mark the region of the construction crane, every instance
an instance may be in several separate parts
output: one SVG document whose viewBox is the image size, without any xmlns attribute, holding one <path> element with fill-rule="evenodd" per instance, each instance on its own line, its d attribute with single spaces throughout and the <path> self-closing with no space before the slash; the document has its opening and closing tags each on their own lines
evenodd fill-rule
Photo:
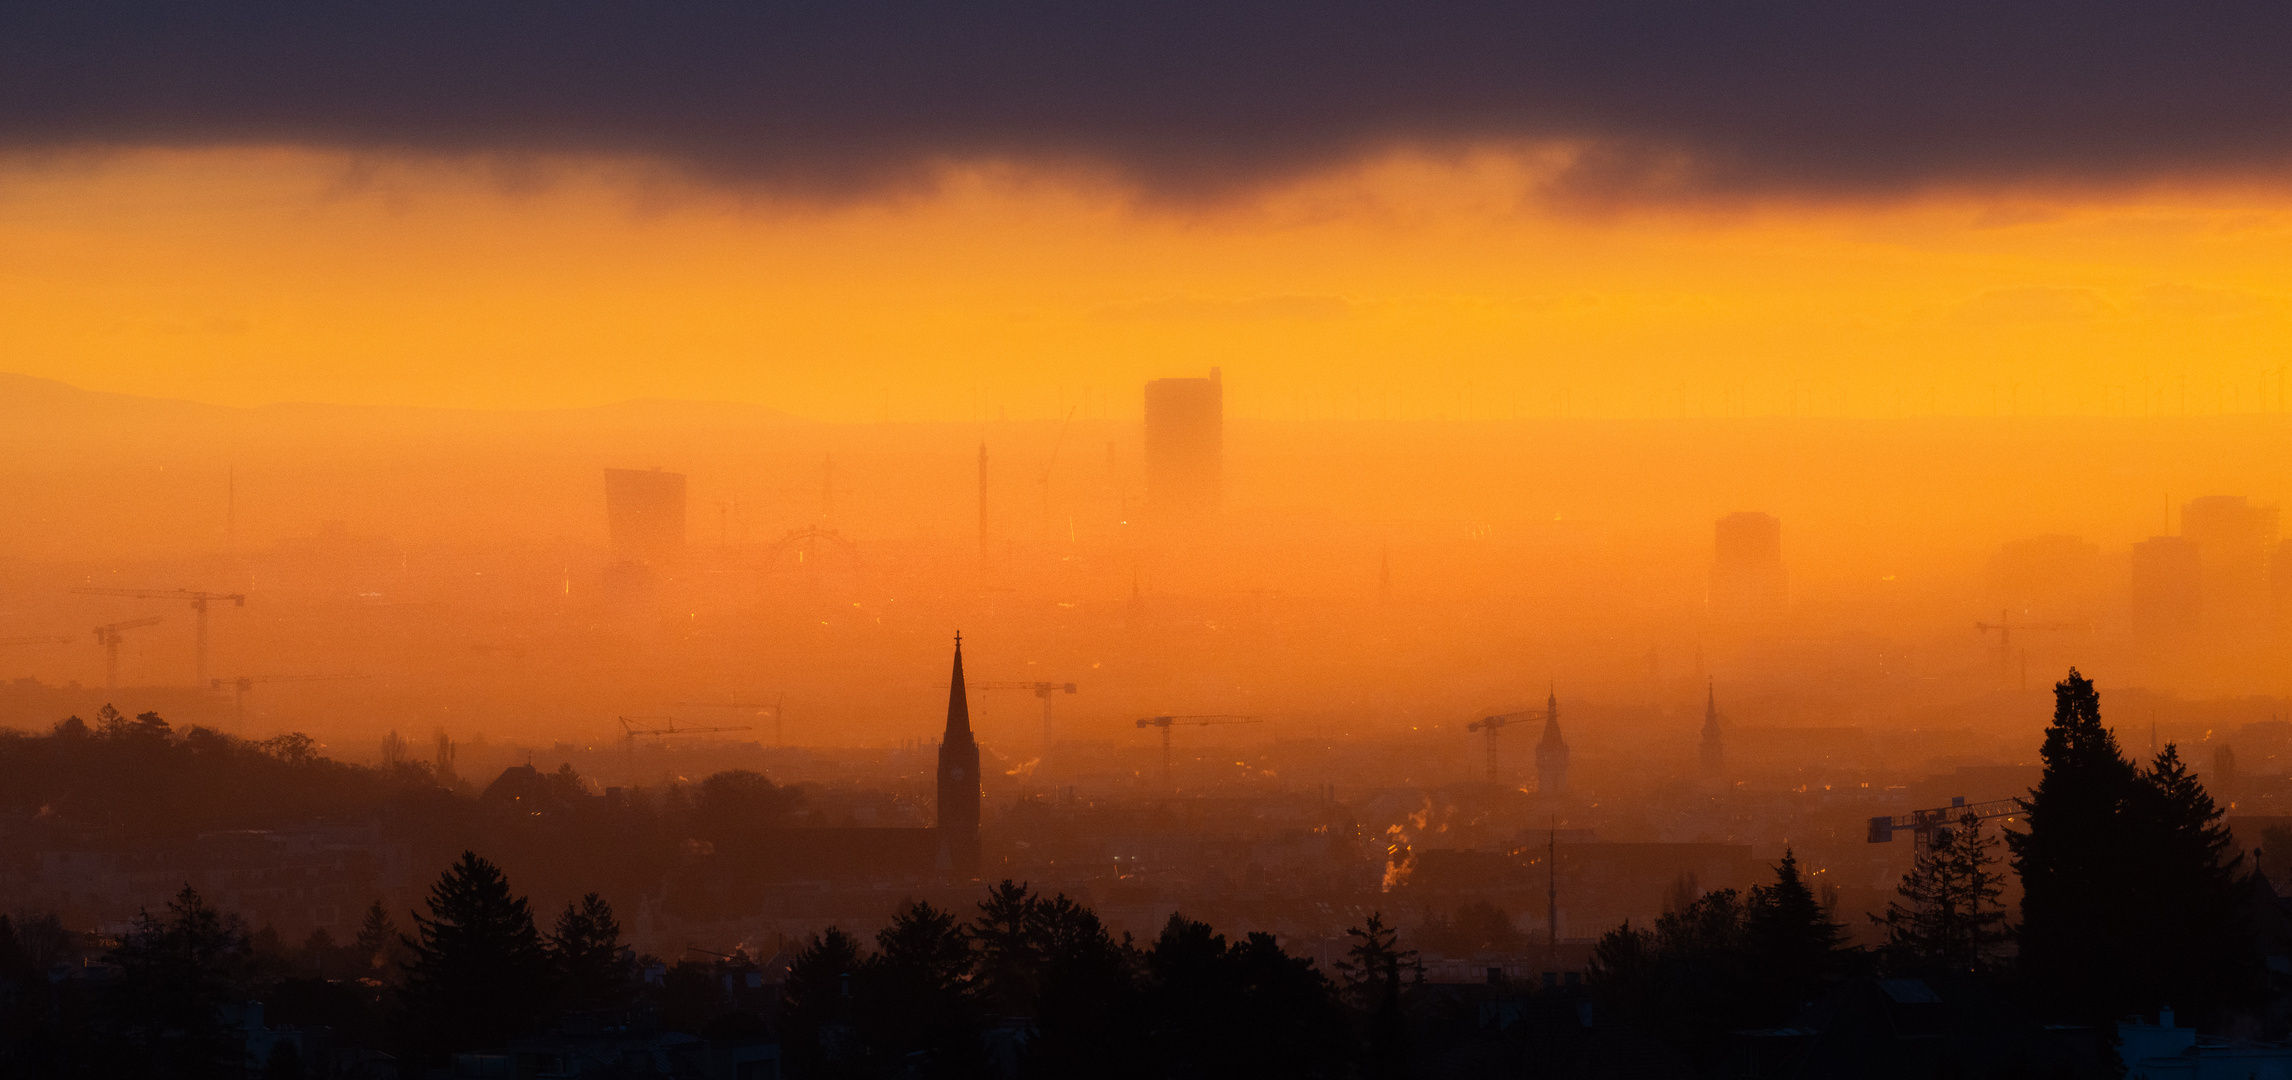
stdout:
<svg viewBox="0 0 2292 1080">
<path fill-rule="evenodd" d="M 1905 815 L 1883 815 L 1870 818 L 1867 843 L 1890 843 L 1896 830 L 1912 832 L 1915 849 L 1923 851 L 1949 843 L 1950 829 L 1970 816 L 1977 821 L 2005 819 L 2010 820 L 2027 812 L 2021 798 L 2006 798 L 1969 804 L 1963 797 L 1953 797 L 1949 807 L 1913 811 Z"/>
<path fill-rule="evenodd" d="M 725 726 L 680 726 L 677 718 L 669 716 L 619 716 L 618 720 L 624 730 L 629 749 L 632 753 L 638 736 L 657 737 L 753 730 L 749 725 Z M 647 726 L 656 723 L 660 726 Z"/>
<path fill-rule="evenodd" d="M 229 600 L 236 606 L 243 607 L 246 599 L 244 594 L 227 594 L 188 589 L 160 590 L 84 587 L 72 589 L 75 594 L 188 601 L 196 616 L 196 685 L 209 682 L 207 671 L 207 613 L 211 601 Z"/>
<path fill-rule="evenodd" d="M 1171 785 L 1172 768 L 1171 747 L 1171 729 L 1175 726 L 1205 726 L 1263 722 L 1257 717 L 1223 714 L 1200 714 L 1196 715 L 1166 715 L 1137 719 L 1136 726 L 1141 729 L 1155 727 L 1161 730 L 1163 780 L 1166 788 Z"/>
<path fill-rule="evenodd" d="M 97 643 L 105 649 L 106 661 L 106 690 L 116 689 L 118 685 L 118 649 L 124 638 L 124 631 L 151 626 L 163 621 L 162 617 L 154 616 L 141 619 L 124 621 L 95 627 L 94 632 Z"/>
<path fill-rule="evenodd" d="M 1077 693 L 1078 684 L 1043 681 L 1005 681 L 1001 682 L 967 682 L 967 688 L 974 690 L 1020 690 L 1032 692 L 1041 700 L 1043 709 L 1041 757 L 1048 760 L 1053 743 L 1053 695 L 1062 692 L 1069 695 Z"/>
<path fill-rule="evenodd" d="M 709 702 L 674 702 L 679 707 L 685 707 L 769 711 L 773 719 L 774 747 L 784 746 L 782 723 L 784 694 L 780 694 L 773 703 Z M 721 730 L 746 730 L 742 729 L 720 729 Z"/>
<path fill-rule="evenodd" d="M 210 689 L 220 690 L 228 687 L 232 690 L 235 722 L 244 724 L 244 697 L 255 685 L 261 683 L 348 680 L 368 677 L 360 674 L 314 674 L 306 675 L 240 676 L 227 680 L 219 678 L 209 680 Z"/>
<path fill-rule="evenodd" d="M 1468 732 L 1481 732 L 1485 734 L 1488 779 L 1493 785 L 1499 781 L 1498 734 L 1504 727 L 1521 722 L 1557 719 L 1556 701 L 1548 701 L 1546 708 L 1518 711 L 1486 716 L 1467 725 Z"/>
<path fill-rule="evenodd" d="M 2075 628 L 2075 624 L 2055 622 L 2013 622 L 2008 609 L 2001 609 L 1998 623 L 1978 621 L 1974 624 L 1978 632 L 1987 633 L 1995 629 L 1999 635 L 1999 646 L 2001 687 L 2016 684 L 2012 659 L 2011 637 L 2015 630 L 2066 630 Z M 2019 687 L 2026 690 L 2026 661 L 2023 665 Z"/>
</svg>

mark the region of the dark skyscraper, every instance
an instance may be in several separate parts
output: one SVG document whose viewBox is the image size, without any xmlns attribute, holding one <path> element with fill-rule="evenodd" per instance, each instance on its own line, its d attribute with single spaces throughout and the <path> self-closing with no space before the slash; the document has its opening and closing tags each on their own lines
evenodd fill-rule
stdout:
<svg viewBox="0 0 2292 1080">
<path fill-rule="evenodd" d="M 2248 629 L 2266 616 L 2268 605 L 2266 585 L 2268 560 L 2278 540 L 2279 508 L 2272 504 L 2257 504 L 2242 496 L 2209 496 L 2192 500 L 2183 506 L 2180 534 L 2197 543 L 2203 622 L 2222 629 Z"/>
<path fill-rule="evenodd" d="M 672 560 L 683 552 L 686 538 L 687 483 L 685 474 L 650 470 L 608 469 L 604 471 L 609 539 L 613 560 L 618 563 L 659 564 Z"/>
<path fill-rule="evenodd" d="M 959 877 L 967 877 L 976 871 L 979 857 L 979 827 L 982 792 L 980 782 L 980 753 L 970 726 L 959 636 L 957 634 L 946 723 L 938 759 L 936 828 L 939 834 L 941 868 Z"/>
<path fill-rule="evenodd" d="M 1711 613 L 1722 621 L 1736 623 L 1763 623 L 1781 617 L 1787 604 L 1787 588 L 1781 548 L 1781 527 L 1778 518 L 1759 512 L 1736 512 L 1718 520 L 1714 532 L 1714 557 L 1709 580 L 1708 602 Z"/>
<path fill-rule="evenodd" d="M 1146 383 L 1144 441 L 1148 510 L 1160 521 L 1185 521 L 1216 513 L 1222 504 L 1222 446 L 1223 414 L 1221 369 L 1213 368 L 1209 378 L 1173 378 L 1156 380 Z"/>
</svg>

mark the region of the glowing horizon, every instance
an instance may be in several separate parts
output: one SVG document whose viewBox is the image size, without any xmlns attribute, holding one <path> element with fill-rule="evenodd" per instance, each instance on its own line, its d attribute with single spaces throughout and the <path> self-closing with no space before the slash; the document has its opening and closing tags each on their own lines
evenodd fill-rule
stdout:
<svg viewBox="0 0 2292 1080">
<path fill-rule="evenodd" d="M 286 401 L 531 408 L 661 397 L 752 402 L 823 420 L 1134 415 L 1143 379 L 1225 367 L 1235 417 L 1394 417 L 2028 414 L 2160 415 L 2279 411 L 2292 308 L 2274 270 L 2292 256 L 2292 203 L 2283 192 L 2223 185 L 2053 194 L 1944 193 L 1883 200 L 1584 205 L 1540 186 L 1556 165 L 1535 151 L 1386 159 L 1241 198 L 1193 205 L 1149 202 L 1101 178 L 994 167 L 944 170 L 936 187 L 832 203 L 770 198 L 625 162 L 407 159 L 270 149 L 129 152 L 12 160 L 0 174 L 0 245 L 13 251 L 0 310 L 14 331 L 0 368 L 95 389 L 239 405 Z"/>
</svg>

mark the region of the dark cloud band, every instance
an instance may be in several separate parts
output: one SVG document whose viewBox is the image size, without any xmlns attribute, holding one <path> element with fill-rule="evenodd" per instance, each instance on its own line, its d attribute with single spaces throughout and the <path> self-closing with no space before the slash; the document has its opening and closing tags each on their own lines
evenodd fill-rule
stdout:
<svg viewBox="0 0 2292 1080">
<path fill-rule="evenodd" d="M 1099 164 L 1171 193 L 1224 190 L 1398 146 L 1441 148 L 1494 140 L 1578 139 L 1596 146 L 1574 177 L 1586 189 L 1709 188 L 1861 193 L 1934 183 L 2129 179 L 2193 173 L 2267 173 L 2292 158 L 2292 4 L 2275 3 L 1748 2 L 1655 0 L 1554 3 L 947 3 L 221 2 L 0 2 L 0 146 L 193 145 L 264 142 L 425 151 L 594 152 L 656 156 L 728 178 L 837 190 L 887 182 L 937 159 L 994 157 Z"/>
</svg>

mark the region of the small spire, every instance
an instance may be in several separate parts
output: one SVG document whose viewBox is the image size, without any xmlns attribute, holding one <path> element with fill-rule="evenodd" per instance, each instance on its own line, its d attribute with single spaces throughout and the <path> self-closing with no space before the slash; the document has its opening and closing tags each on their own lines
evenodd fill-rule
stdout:
<svg viewBox="0 0 2292 1080">
<path fill-rule="evenodd" d="M 957 632 L 950 682 L 950 693 L 946 726 L 943 741 L 969 741 L 971 737 L 961 646 L 961 634 Z"/>
</svg>

